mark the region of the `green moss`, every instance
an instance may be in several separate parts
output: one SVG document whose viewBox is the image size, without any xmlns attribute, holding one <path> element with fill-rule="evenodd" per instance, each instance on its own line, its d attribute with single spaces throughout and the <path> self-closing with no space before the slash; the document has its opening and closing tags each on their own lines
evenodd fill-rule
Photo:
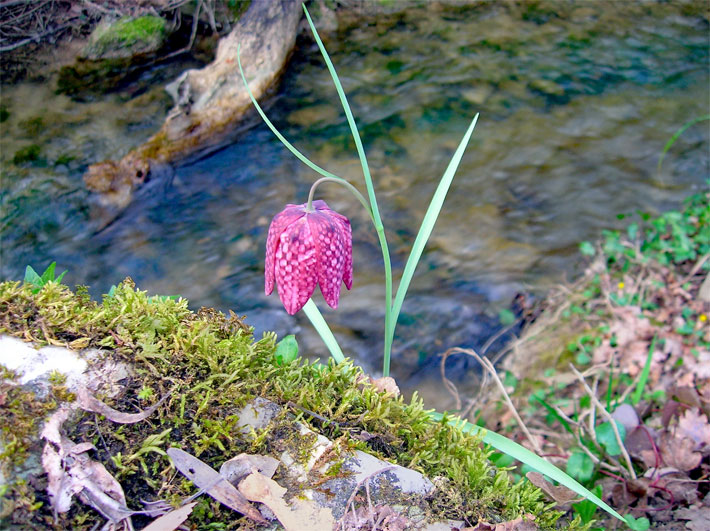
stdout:
<svg viewBox="0 0 710 531">
<path fill-rule="evenodd" d="M 172 446 L 181 447 L 217 469 L 225 460 L 241 452 L 261 452 L 276 455 L 291 443 L 297 444 L 294 454 L 304 461 L 313 442 L 300 436 L 286 414 L 254 438 L 244 437 L 235 427 L 241 407 L 258 395 L 285 406 L 290 401 L 331 421 L 324 426 L 302 413 L 302 421 L 339 442 L 339 447 L 359 447 L 434 477 L 445 477 L 451 492 L 440 496 L 434 506 L 437 517 L 466 514 L 492 521 L 508 520 L 530 512 L 542 529 L 553 529 L 559 514 L 545 505 L 538 490 L 526 481 L 513 483 L 506 472 L 491 467 L 479 438 L 467 435 L 445 422 L 433 422 L 416 395 L 410 402 L 387 396 L 360 382 L 362 371 L 348 363 L 319 367 L 302 360 L 280 367 L 274 362 L 275 336 L 271 333 L 256 341 L 247 326 L 234 315 L 227 317 L 213 310 L 190 311 L 185 300 L 147 296 L 128 279 L 100 304 L 89 299 L 84 290 L 75 294 L 65 287 L 51 282 L 34 295 L 30 286 L 14 282 L 0 283 L 0 331 L 44 343 L 109 348 L 107 355 L 129 362 L 134 368 L 133 375 L 122 381 L 122 392 L 113 398 L 102 397 L 112 408 L 134 412 L 138 394 L 147 387 L 155 391 L 141 399 L 141 408 L 169 395 L 153 415 L 141 423 L 120 426 L 88 412 L 64 428 L 74 442 L 91 441 L 98 448 L 94 457 L 103 462 L 122 485 L 132 508 L 139 509 L 134 500 L 159 498 L 176 501 L 195 492 L 191 483 L 169 473 L 171 465 L 164 450 Z M 245 522 L 238 515 L 208 500 L 202 500 L 190 519 L 198 527 L 210 521 L 223 523 L 223 529 L 236 529 Z M 60 517 L 59 527 L 89 530 L 100 518 L 81 505 L 77 510 L 89 516 L 80 519 L 75 512 Z M 340 474 L 341 454 L 334 451 L 327 460 L 335 464 L 327 479 Z M 37 522 L 51 517 L 51 507 L 37 509 Z M 366 443 L 353 436 L 364 431 L 373 436 Z M 136 516 L 136 525 L 148 522 Z"/>
<path fill-rule="evenodd" d="M 153 40 L 157 37 L 161 38 L 165 35 L 166 23 L 162 18 L 154 16 L 147 15 L 135 19 L 127 18 L 123 18 L 107 28 L 97 36 L 97 45 L 108 47 L 117 45 L 124 46 L 132 46 L 139 43 L 149 42 Z"/>
<path fill-rule="evenodd" d="M 114 57 L 124 57 L 141 53 L 147 53 L 155 51 L 162 45 L 167 33 L 166 21 L 160 17 L 148 15 L 136 18 L 124 17 L 112 24 L 102 24 L 94 30 L 84 51 L 84 55 L 90 59 L 97 59 Z"/>
<path fill-rule="evenodd" d="M 248 9 L 251 3 L 251 0 L 226 0 L 226 5 L 232 18 L 232 21 L 237 21 Z"/>
</svg>

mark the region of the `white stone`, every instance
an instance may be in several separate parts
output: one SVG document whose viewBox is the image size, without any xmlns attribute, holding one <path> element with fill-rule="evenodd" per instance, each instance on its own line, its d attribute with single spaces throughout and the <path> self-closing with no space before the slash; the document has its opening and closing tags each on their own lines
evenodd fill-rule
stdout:
<svg viewBox="0 0 710 531">
<path fill-rule="evenodd" d="M 49 346 L 37 349 L 30 344 L 16 338 L 8 336 L 0 336 L 0 364 L 18 374 L 18 382 L 23 385 L 45 379 L 55 370 L 67 377 L 67 387 L 71 389 L 83 379 L 83 374 L 87 367 L 87 362 L 80 357 L 78 353 L 63 347 L 53 347 Z"/>
</svg>

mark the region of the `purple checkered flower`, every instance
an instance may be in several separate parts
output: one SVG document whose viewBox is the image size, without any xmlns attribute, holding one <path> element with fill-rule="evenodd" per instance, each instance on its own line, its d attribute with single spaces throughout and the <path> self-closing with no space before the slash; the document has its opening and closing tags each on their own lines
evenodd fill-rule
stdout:
<svg viewBox="0 0 710 531">
<path fill-rule="evenodd" d="M 308 211 L 305 203 L 300 205 L 288 204 L 285 209 L 275 216 L 270 225 L 266 245 L 265 294 L 271 294 L 276 282 L 280 298 L 287 312 L 292 315 L 299 311 L 311 297 L 318 284 L 325 300 L 330 307 L 337 309 L 342 281 L 349 290 L 352 286 L 352 239 L 350 222 L 347 218 L 329 208 L 323 200 L 317 200 L 312 202 L 314 210 Z"/>
</svg>

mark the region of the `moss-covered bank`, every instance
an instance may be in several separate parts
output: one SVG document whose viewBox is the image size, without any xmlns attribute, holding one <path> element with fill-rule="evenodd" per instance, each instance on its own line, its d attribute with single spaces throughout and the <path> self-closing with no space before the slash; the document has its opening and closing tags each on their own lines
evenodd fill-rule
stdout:
<svg viewBox="0 0 710 531">
<path fill-rule="evenodd" d="M 103 354 L 89 364 L 103 363 L 108 357 L 128 363 L 134 368 L 130 376 L 121 381 L 122 389 L 116 397 L 98 396 L 115 409 L 131 412 L 144 409 L 169 395 L 150 418 L 137 424 L 119 425 L 86 411 L 64 426 L 73 442 L 91 442 L 98 448 L 94 455 L 122 485 L 131 509 L 141 509 L 138 500 L 166 500 L 175 504 L 195 491 L 191 483 L 171 471 L 171 463 L 163 451 L 172 446 L 184 449 L 214 467 L 240 452 L 269 454 L 280 434 L 267 432 L 249 442 L 234 428 L 240 407 L 253 397 L 264 397 L 281 404 L 291 401 L 334 422 L 324 426 L 319 423 L 313 428 L 332 438 L 341 436 L 342 444 L 373 452 L 432 477 L 441 476 L 449 479 L 430 502 L 434 517 L 464 519 L 473 525 L 480 520 L 495 522 L 532 514 L 542 530 L 556 528 L 559 515 L 543 502 L 539 490 L 525 481 L 512 483 L 505 469 L 492 468 L 480 440 L 444 423 L 433 422 L 415 396 L 410 403 L 379 392 L 360 381 L 361 371 L 349 363 L 324 367 L 300 360 L 282 367 L 274 362 L 275 336 L 270 334 L 255 342 L 248 327 L 234 315 L 227 317 L 211 309 L 189 310 L 187 301 L 146 295 L 127 280 L 100 303 L 92 301 L 83 287 L 74 291 L 52 282 L 33 294 L 33 286 L 10 281 L 0 284 L 0 331 L 41 344 L 62 344 L 76 349 L 99 348 Z M 3 383 L 2 415 L 7 428 L 2 433 L 6 469 L 19 467 L 23 457 L 41 445 L 36 433 L 39 426 L 37 411 L 48 411 L 72 397 L 58 385 L 45 399 L 31 398 L 8 378 Z M 10 486 L 4 493 L 6 524 L 41 528 L 90 529 L 102 519 L 97 513 L 78 503 L 54 524 L 45 489 L 46 481 L 41 474 Z M 201 529 L 220 521 L 222 530 L 254 525 L 204 495 L 190 517 L 191 526 Z M 376 436 L 365 442 L 349 435 L 360 430 Z M 147 522 L 137 515 L 134 520 L 139 526 Z M 13 423 L 21 423 L 24 431 L 17 431 Z"/>
</svg>

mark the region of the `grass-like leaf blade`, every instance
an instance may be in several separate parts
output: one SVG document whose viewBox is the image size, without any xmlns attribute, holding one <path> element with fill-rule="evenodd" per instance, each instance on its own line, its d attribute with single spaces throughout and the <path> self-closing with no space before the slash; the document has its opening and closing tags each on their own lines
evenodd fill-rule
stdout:
<svg viewBox="0 0 710 531">
<path fill-rule="evenodd" d="M 657 168 L 660 172 L 664 158 L 667 153 L 680 136 L 690 127 L 695 124 L 706 120 L 710 120 L 710 113 L 690 120 L 681 126 L 672 136 L 668 141 L 664 147 L 658 162 Z"/>
<path fill-rule="evenodd" d="M 560 469 L 517 443 L 497 433 L 487 430 L 458 418 L 452 418 L 449 423 L 460 428 L 462 431 L 477 434 L 483 432 L 483 442 L 491 446 L 497 450 L 511 456 L 534 469 L 577 493 L 620 520 L 626 521 L 621 515 L 598 497 Z M 438 422 L 445 418 L 443 414 L 436 412 L 430 412 L 431 417 Z"/>
<path fill-rule="evenodd" d="M 42 286 L 43 285 L 50 281 L 53 281 L 55 277 L 56 262 L 53 261 L 46 269 L 43 273 L 41 277 Z"/>
<path fill-rule="evenodd" d="M 640 401 L 649 376 L 651 363 L 657 340 L 657 334 L 655 334 L 652 340 L 647 354 L 647 358 L 642 371 L 641 376 L 637 384 L 631 399 L 633 406 L 637 405 Z"/>
<path fill-rule="evenodd" d="M 33 268 L 29 265 L 26 266 L 25 275 L 23 281 L 26 283 L 30 283 L 39 286 L 41 285 L 41 278 Z"/>
<path fill-rule="evenodd" d="M 557 412 L 554 408 L 543 399 L 537 396 L 533 395 L 530 399 L 536 401 L 544 407 L 548 412 L 552 416 L 562 425 L 567 432 L 574 435 L 574 432 L 567 421 L 560 415 Z"/>
<path fill-rule="evenodd" d="M 466 147 L 471 137 L 479 116 L 477 113 L 452 157 L 450 162 L 439 183 L 425 215 L 405 266 L 403 274 L 397 290 L 393 305 L 393 322 L 396 322 L 407 291 L 415 270 L 421 257 L 424 247 L 433 229 L 456 171 L 463 156 Z"/>
</svg>

